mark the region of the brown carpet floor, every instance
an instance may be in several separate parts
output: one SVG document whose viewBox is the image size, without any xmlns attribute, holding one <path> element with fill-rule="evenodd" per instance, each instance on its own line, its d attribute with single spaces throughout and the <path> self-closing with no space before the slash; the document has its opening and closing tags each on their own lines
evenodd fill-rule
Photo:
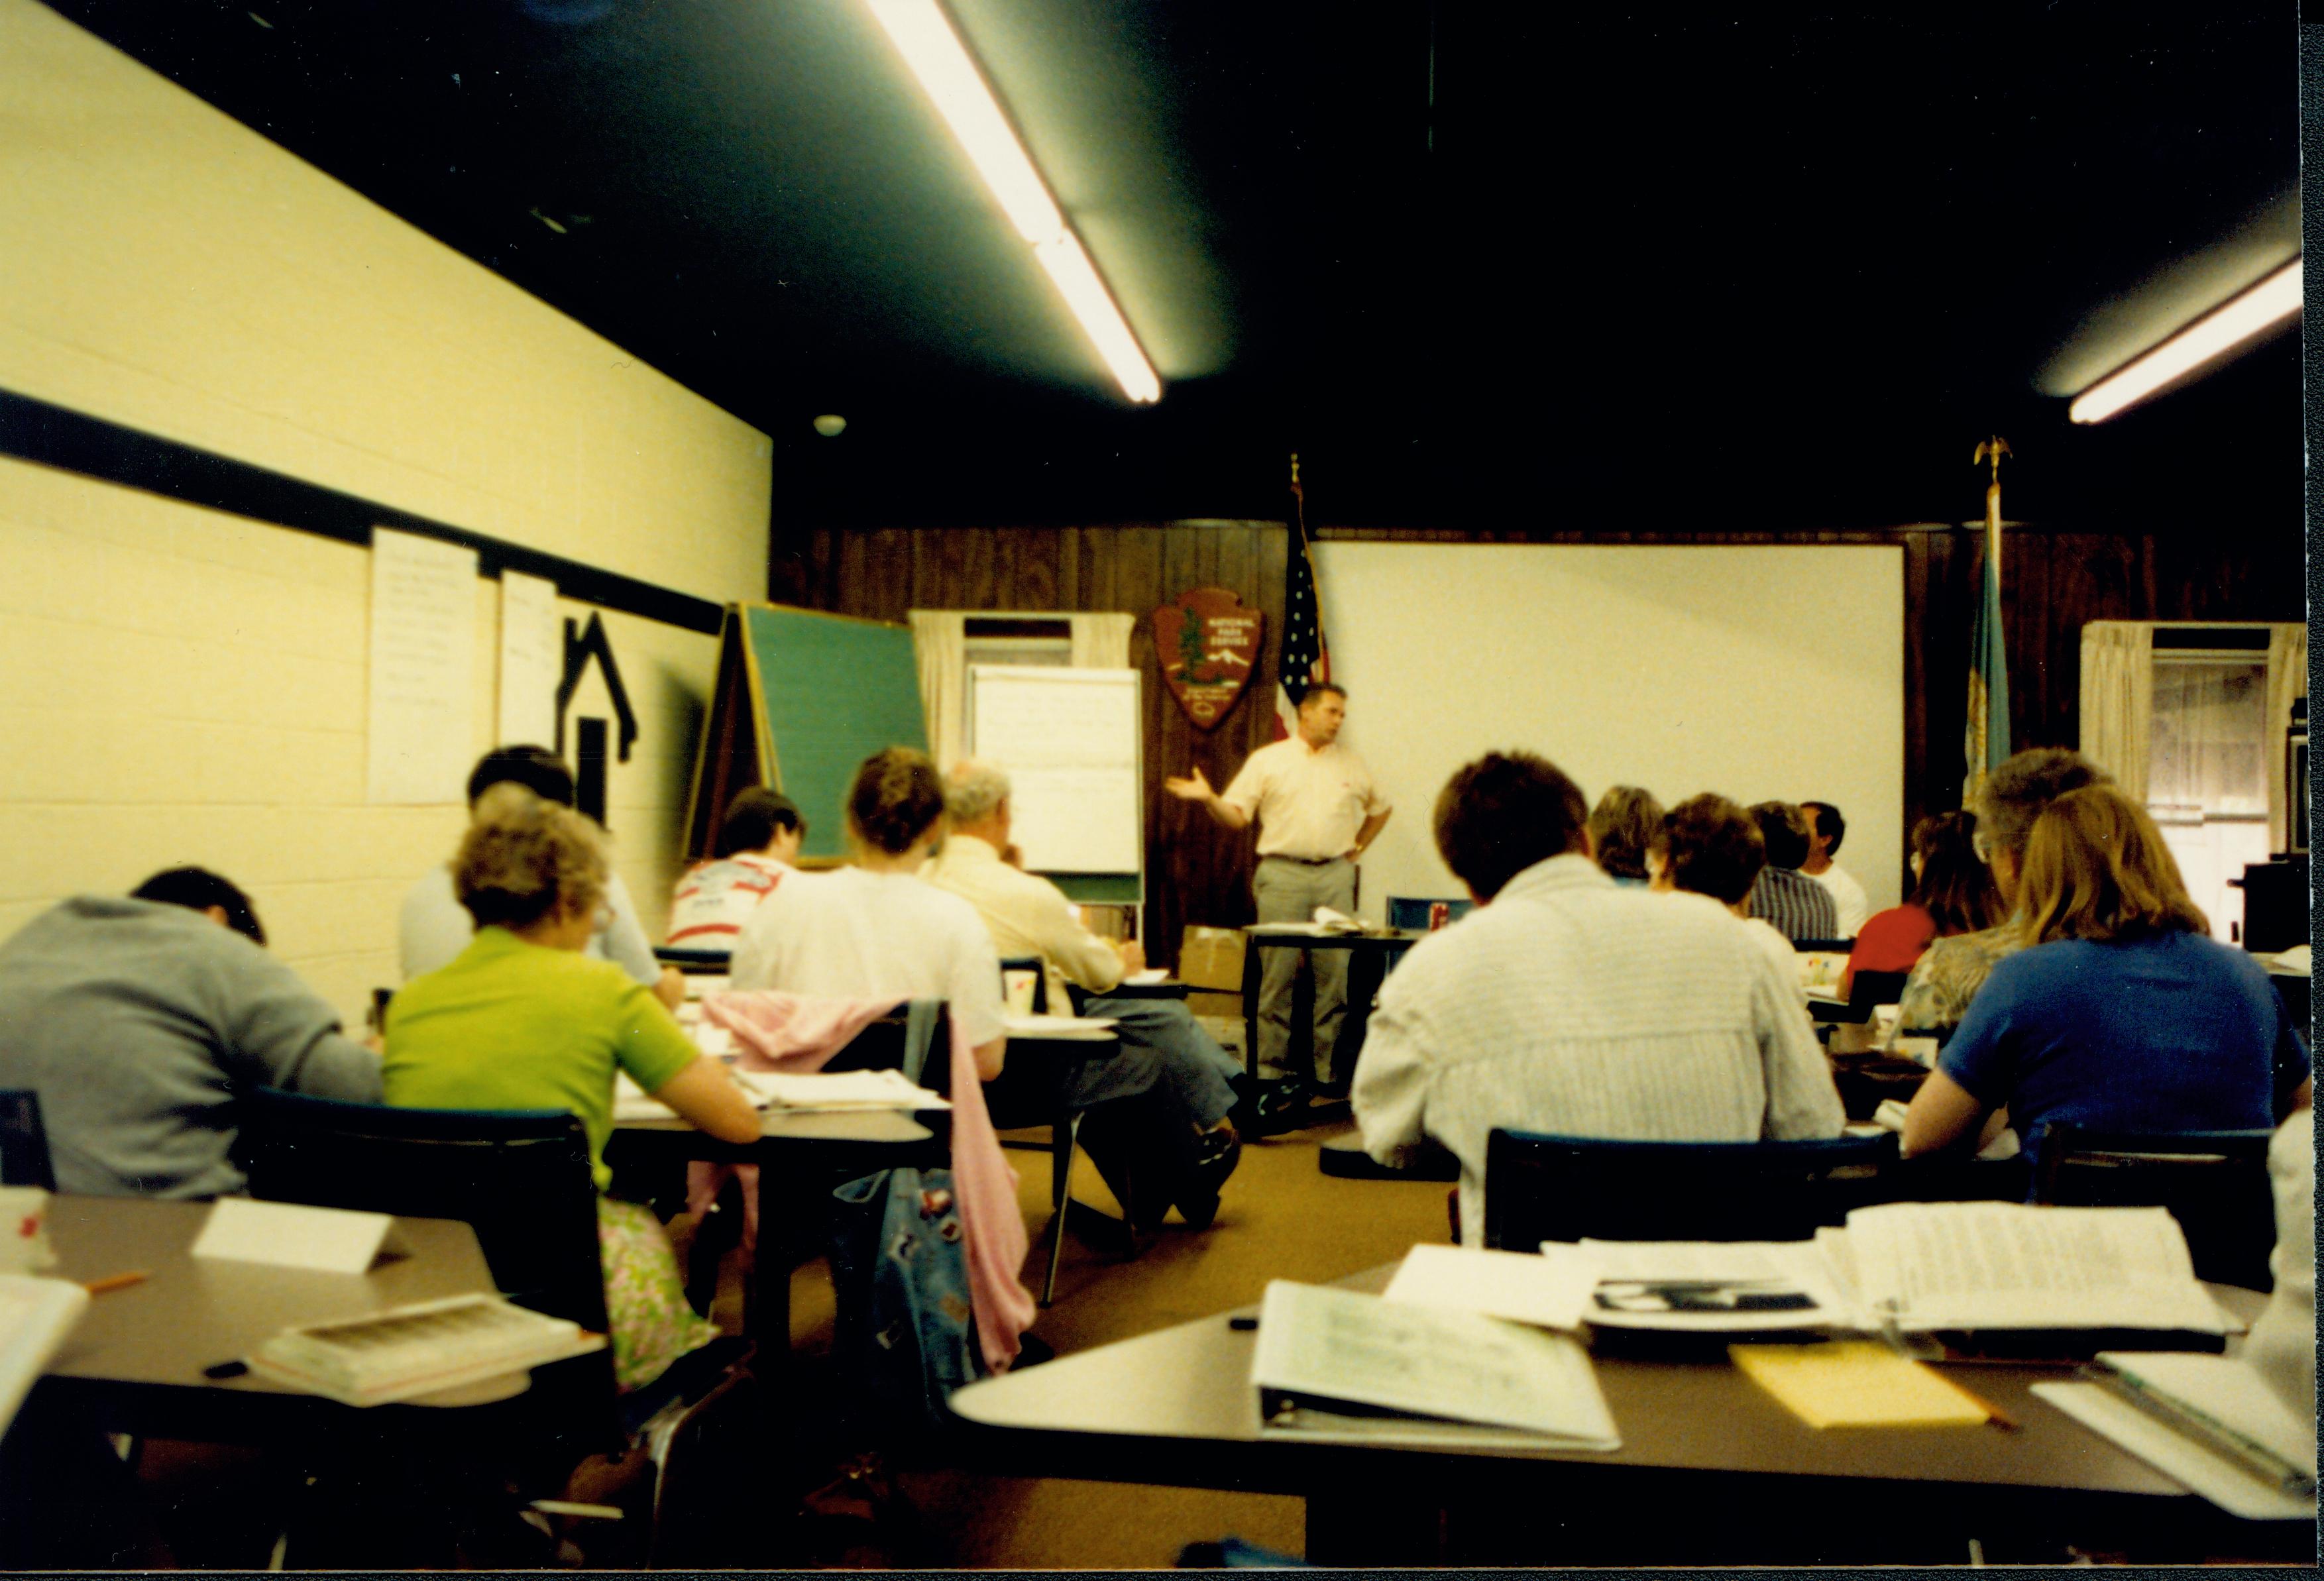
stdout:
<svg viewBox="0 0 2324 1581">
<path fill-rule="evenodd" d="M 1349 1130 L 1343 1124 L 1248 1144 L 1213 1227 L 1195 1234 L 1175 1217 L 1136 1261 L 1112 1260 L 1068 1236 L 1055 1304 L 1041 1315 L 1032 1332 L 1063 1356 L 1256 1301 L 1270 1278 L 1323 1282 L 1398 1257 L 1415 1242 L 1447 1240 L 1445 1184 L 1339 1180 L 1319 1172 L 1317 1145 Z M 899 1480 L 936 1564 L 967 1567 L 1098 1569 L 1169 1567 L 1185 1544 L 1234 1536 L 1296 1555 L 1304 1549 L 1303 1506 L 1296 1498 L 1130 1484 L 995 1476 L 957 1470 L 908 1475 Z M 832 1304 L 826 1273 L 818 1263 L 800 1269 L 793 1282 L 794 1342 L 812 1351 L 828 1347 Z M 1039 1153 L 1011 1152 L 1021 1179 L 1020 1199 L 1035 1240 L 1025 1279 L 1037 1291 L 1047 1256 L 1047 1163 Z M 1077 1159 L 1073 1187 L 1078 1200 L 1111 1211 L 1114 1200 L 1085 1159 Z"/>
</svg>

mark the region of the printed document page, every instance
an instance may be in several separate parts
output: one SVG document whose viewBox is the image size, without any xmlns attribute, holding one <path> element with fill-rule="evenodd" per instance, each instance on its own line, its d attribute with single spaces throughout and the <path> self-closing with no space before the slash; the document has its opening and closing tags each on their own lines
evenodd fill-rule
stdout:
<svg viewBox="0 0 2324 1581">
<path fill-rule="evenodd" d="M 1994 1328 L 2124 1328 L 2226 1333 L 2236 1326 L 2196 1282 L 2182 1233 L 2165 1209 L 2056 1208 L 2003 1202 L 1891 1203 L 1851 1212 L 1847 1225 L 1866 1302 L 1908 1330 Z"/>
</svg>

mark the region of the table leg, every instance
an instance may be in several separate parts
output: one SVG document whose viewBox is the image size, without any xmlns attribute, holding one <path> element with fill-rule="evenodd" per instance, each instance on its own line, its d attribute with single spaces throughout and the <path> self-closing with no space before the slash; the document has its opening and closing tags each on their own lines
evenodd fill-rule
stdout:
<svg viewBox="0 0 2324 1581">
<path fill-rule="evenodd" d="M 1256 937 L 1246 934 L 1241 984 L 1241 996 L 1245 1025 L 1244 1042 L 1247 1074 L 1255 1090 L 1259 1081 L 1259 1061 L 1258 1052 L 1261 948 Z"/>
<path fill-rule="evenodd" d="M 1431 1567 L 1443 1564 L 1443 1515 L 1430 1500 L 1360 1479 L 1351 1479 L 1347 1485 L 1309 1490 L 1305 1499 L 1305 1558 L 1309 1564 L 1330 1569 L 1383 1567 Z"/>
</svg>

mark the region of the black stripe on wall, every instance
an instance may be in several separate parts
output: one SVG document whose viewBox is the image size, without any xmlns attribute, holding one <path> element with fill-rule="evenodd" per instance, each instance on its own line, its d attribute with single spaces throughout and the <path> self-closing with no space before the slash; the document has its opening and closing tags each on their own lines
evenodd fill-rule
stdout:
<svg viewBox="0 0 2324 1581">
<path fill-rule="evenodd" d="M 466 529 L 0 389 L 0 453 L 133 489 L 366 547 L 376 525 L 475 549 L 484 576 L 512 570 L 552 580 L 565 597 L 714 636 L 721 630 L 722 607 L 713 602 Z"/>
</svg>

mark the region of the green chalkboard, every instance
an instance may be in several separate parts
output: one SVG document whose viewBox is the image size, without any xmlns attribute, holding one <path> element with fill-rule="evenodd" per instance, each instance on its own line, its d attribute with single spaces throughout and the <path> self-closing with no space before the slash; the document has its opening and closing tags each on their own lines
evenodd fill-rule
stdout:
<svg viewBox="0 0 2324 1581">
<path fill-rule="evenodd" d="M 822 861 L 846 856 L 844 801 L 855 769 L 864 758 L 888 746 L 927 747 L 911 631 L 907 627 L 781 606 L 729 605 L 723 628 L 716 688 L 705 727 L 687 820 L 688 855 L 707 856 L 726 804 L 745 786 L 772 786 L 798 803 L 808 822 L 803 857 Z"/>
<path fill-rule="evenodd" d="M 862 759 L 888 746 L 908 746 L 926 751 L 927 740 L 910 628 L 779 606 L 744 605 L 741 611 L 750 666 L 772 784 L 801 807 L 808 824 L 804 857 L 836 858 L 845 856 L 844 799 Z"/>
</svg>

